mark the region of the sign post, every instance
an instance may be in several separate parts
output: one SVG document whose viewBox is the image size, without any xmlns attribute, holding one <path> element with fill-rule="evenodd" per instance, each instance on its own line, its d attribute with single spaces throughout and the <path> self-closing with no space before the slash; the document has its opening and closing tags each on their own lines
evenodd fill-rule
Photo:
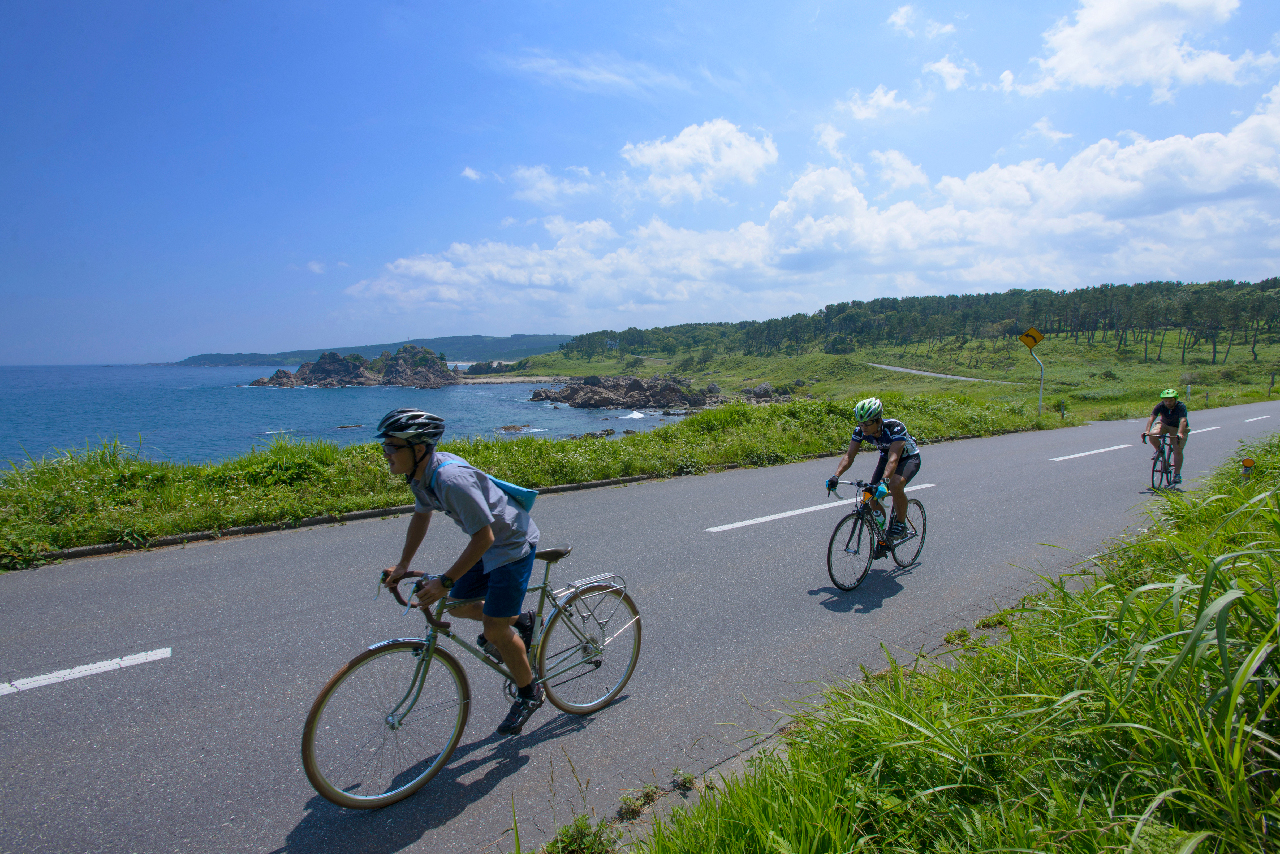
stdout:
<svg viewBox="0 0 1280 854">
<path fill-rule="evenodd" d="M 1035 327 L 1029 327 L 1018 339 L 1028 347 L 1030 353 L 1040 366 L 1039 414 L 1043 414 L 1043 400 L 1044 366 L 1034 352 L 1035 346 L 1044 340 L 1044 335 L 1038 331 Z"/>
</svg>

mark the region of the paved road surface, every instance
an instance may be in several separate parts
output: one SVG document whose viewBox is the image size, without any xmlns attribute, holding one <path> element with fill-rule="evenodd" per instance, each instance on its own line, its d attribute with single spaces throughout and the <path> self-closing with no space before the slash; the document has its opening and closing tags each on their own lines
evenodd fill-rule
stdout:
<svg viewBox="0 0 1280 854">
<path fill-rule="evenodd" d="M 928 512 L 928 540 L 919 565 L 902 571 L 879 563 L 857 591 L 842 594 L 825 577 L 824 546 L 841 509 L 828 508 L 715 532 L 712 528 L 823 504 L 834 459 L 542 497 L 536 511 L 545 545 L 571 540 L 576 550 L 554 575 L 562 582 L 608 570 L 623 573 L 644 617 L 644 645 L 639 666 L 621 700 L 596 715 L 578 719 L 545 706 L 517 739 L 492 735 L 506 708 L 496 677 L 470 666 L 475 702 L 466 734 L 449 767 L 417 796 L 380 812 L 341 811 L 316 796 L 301 771 L 298 750 L 302 722 L 316 691 L 339 666 L 370 642 L 417 632 L 422 622 L 373 594 L 376 573 L 399 553 L 405 519 L 376 520 L 80 561 L 0 577 L 0 684 L 156 650 L 151 660 L 0 695 L 0 852 L 509 852 L 512 800 L 527 851 L 579 810 L 611 815 L 623 790 L 668 779 L 674 765 L 700 775 L 774 730 L 787 701 L 807 695 L 817 683 L 883 664 L 881 645 L 903 655 L 936 647 L 945 633 L 1013 601 L 1035 583 L 1034 572 L 1058 572 L 1143 516 L 1150 464 L 1135 421 L 926 446 L 917 485 Z M 1244 437 L 1261 436 L 1280 424 L 1280 405 L 1265 403 L 1194 413 L 1187 478 L 1222 461 Z M 417 566 L 439 572 L 463 545 L 452 524 L 435 525 Z M 875 459 L 868 455 L 851 474 L 866 477 Z"/>
</svg>

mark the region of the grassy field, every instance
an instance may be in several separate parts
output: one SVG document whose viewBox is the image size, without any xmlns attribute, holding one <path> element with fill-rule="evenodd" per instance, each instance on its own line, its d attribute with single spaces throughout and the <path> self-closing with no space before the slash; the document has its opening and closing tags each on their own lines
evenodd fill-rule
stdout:
<svg viewBox="0 0 1280 854">
<path fill-rule="evenodd" d="M 1008 339 L 998 342 L 976 339 L 932 344 L 921 342 L 903 347 L 866 348 L 845 356 L 820 353 L 763 357 L 696 352 L 676 354 L 670 358 L 570 359 L 559 352 L 530 358 L 522 373 L 574 376 L 671 373 L 688 379 L 699 389 L 714 381 L 725 393 L 736 394 L 765 382 L 800 396 L 840 399 L 890 389 L 905 394 L 959 394 L 1000 405 L 1038 405 L 1039 367 L 1019 341 Z M 1280 370 L 1280 345 L 1259 341 L 1256 361 L 1249 347 L 1237 343 L 1228 354 L 1221 345 L 1214 364 L 1207 343 L 1187 352 L 1184 365 L 1172 334 L 1162 350 L 1147 348 L 1129 346 L 1117 350 L 1114 342 L 1078 343 L 1064 337 L 1044 339 L 1035 352 L 1045 364 L 1044 404 L 1046 412 L 1064 412 L 1077 421 L 1146 417 L 1163 387 L 1176 386 L 1192 410 L 1268 399 L 1272 373 Z M 873 368 L 870 363 L 1000 381 L 1016 385 L 937 380 Z"/>
<path fill-rule="evenodd" d="M 1243 450 L 1258 461 L 1251 482 L 1242 485 L 1236 460 L 1221 469 L 1196 494 L 1168 496 L 1155 510 L 1152 527 L 1099 557 L 1084 591 L 1057 580 L 1018 608 L 978 621 L 976 639 L 966 629 L 947 636 L 956 646 L 947 654 L 827 689 L 799 709 L 779 748 L 753 759 L 746 773 L 705 787 L 698 804 L 674 811 L 631 847 L 647 854 L 736 854 L 740 852 L 1191 852 L 1276 852 L 1280 806 L 1277 631 L 1277 573 L 1280 569 L 1280 435 Z M 561 835 L 584 843 L 567 850 L 602 853 L 616 850 L 617 829 L 579 819 Z"/>
<path fill-rule="evenodd" d="M 412 503 L 404 480 L 389 476 L 378 445 L 339 447 L 324 443 L 281 442 L 220 465 L 189 465 L 143 460 L 117 443 L 47 459 L 10 471 L 0 482 L 0 569 L 16 569 L 36 563 L 43 552 L 80 545 L 126 542 L 141 546 L 158 536 L 282 521 Z M 705 410 L 669 426 L 612 441 L 600 439 L 559 440 L 482 438 L 443 443 L 440 449 L 456 453 L 499 478 L 534 487 L 638 475 L 674 476 L 700 473 L 725 465 L 768 466 L 844 448 L 853 427 L 852 401 L 803 401 L 763 406 L 736 403 Z M 1039 418 L 1023 404 L 1004 404 L 945 395 L 907 397 L 887 392 L 884 399 L 922 441 L 1019 431 L 1058 424 L 1058 420 Z"/>
</svg>

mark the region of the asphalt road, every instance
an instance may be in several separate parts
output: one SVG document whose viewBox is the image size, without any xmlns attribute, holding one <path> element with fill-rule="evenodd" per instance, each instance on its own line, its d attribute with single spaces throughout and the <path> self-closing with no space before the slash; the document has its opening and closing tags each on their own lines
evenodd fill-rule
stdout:
<svg viewBox="0 0 1280 854">
<path fill-rule="evenodd" d="M 331 674 L 369 643 L 420 632 L 421 617 L 403 615 L 387 596 L 372 600 L 376 575 L 398 555 L 406 519 L 375 520 L 78 561 L 0 577 L 0 684 L 161 649 L 151 660 L 0 695 L 0 852 L 509 852 L 513 803 L 525 851 L 538 846 L 577 810 L 611 815 L 623 790 L 669 781 L 673 766 L 701 775 L 774 731 L 789 702 L 811 694 L 819 683 L 883 664 L 882 645 L 900 657 L 936 648 L 947 632 L 1014 601 L 1037 583 L 1036 573 L 1059 573 L 1146 515 L 1151 451 L 1139 442 L 1140 422 L 1110 422 L 1069 429 L 925 446 L 915 494 L 928 510 L 928 539 L 919 564 L 905 570 L 881 560 L 859 589 L 846 594 L 831 586 L 823 564 L 827 538 L 844 508 L 830 507 L 717 532 L 706 529 L 823 504 L 833 459 L 542 497 L 535 512 L 546 545 L 572 541 L 575 551 L 552 576 L 560 583 L 610 570 L 623 574 L 643 616 L 644 644 L 638 668 L 622 697 L 609 708 L 579 719 L 545 705 L 515 739 L 493 735 L 506 707 L 497 678 L 472 661 L 473 707 L 467 731 L 449 766 L 417 796 L 378 812 L 345 811 L 314 794 L 300 768 L 299 740 L 308 705 Z M 1262 403 L 1193 413 L 1186 480 L 1218 464 L 1244 440 L 1280 427 L 1280 404 Z M 464 545 L 455 527 L 436 521 L 416 567 L 440 572 Z M 866 454 L 849 474 L 866 478 L 875 460 Z"/>
</svg>

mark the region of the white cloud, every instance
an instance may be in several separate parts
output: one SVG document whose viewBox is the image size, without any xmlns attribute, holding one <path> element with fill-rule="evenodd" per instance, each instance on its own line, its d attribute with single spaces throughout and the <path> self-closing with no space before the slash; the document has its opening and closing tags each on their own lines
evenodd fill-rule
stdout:
<svg viewBox="0 0 1280 854">
<path fill-rule="evenodd" d="M 815 126 L 815 134 L 820 145 L 834 158 L 841 160 L 843 156 L 839 149 L 838 144 L 846 135 L 827 122 Z"/>
<path fill-rule="evenodd" d="M 572 222 L 556 216 L 542 221 L 555 245 L 455 244 L 443 252 L 397 260 L 380 277 L 355 284 L 347 293 L 376 311 L 518 311 L 523 322 L 584 329 L 787 314 L 835 301 L 886 294 L 941 293 L 1021 287 L 1069 288 L 1106 281 L 1219 278 L 1227 271 L 1236 278 L 1263 278 L 1280 269 L 1280 88 L 1278 84 L 1253 113 L 1228 131 L 1122 143 L 1103 138 L 1060 164 L 1032 160 L 938 180 L 932 202 L 872 203 L 859 187 L 857 172 L 844 166 L 812 167 L 796 178 L 764 220 L 721 230 L 682 229 L 657 218 L 619 235 L 607 221 Z M 924 171 L 895 150 L 871 154 L 888 183 L 918 187 Z"/>
<path fill-rule="evenodd" d="M 915 16 L 913 8 L 909 5 L 905 5 L 898 8 L 887 20 L 889 24 L 899 31 L 909 36 L 914 36 L 914 32 L 909 28 Z"/>
<path fill-rule="evenodd" d="M 914 108 L 906 101 L 897 98 L 897 90 L 887 90 L 882 83 L 868 96 L 864 100 L 858 92 L 853 93 L 848 101 L 842 102 L 837 102 L 837 106 L 849 110 L 855 119 L 864 120 L 873 120 L 888 111 L 902 111 L 911 112 Z"/>
<path fill-rule="evenodd" d="M 1064 139 L 1072 137 L 1072 134 L 1055 130 L 1047 117 L 1043 117 L 1033 124 L 1027 135 L 1037 134 L 1055 143 Z"/>
<path fill-rule="evenodd" d="M 316 274 L 323 274 L 326 270 L 326 266 L 323 262 L 315 261 L 311 261 L 306 264 L 308 270 Z"/>
<path fill-rule="evenodd" d="M 483 177 L 470 167 L 465 167 L 460 176 L 467 178 L 473 181 L 480 181 Z"/>
<path fill-rule="evenodd" d="M 885 151 L 871 151 L 870 156 L 880 167 L 880 179 L 889 185 L 889 191 L 909 188 L 916 185 L 928 185 L 928 179 L 922 168 L 914 164 L 901 152 L 892 149 Z"/>
<path fill-rule="evenodd" d="M 910 5 L 905 5 L 896 9 L 889 17 L 886 22 L 898 31 L 909 37 L 915 37 L 915 32 L 912 28 L 917 16 L 914 8 Z M 953 24 L 942 24 L 931 19 L 926 19 L 924 27 L 924 35 L 930 39 L 956 32 Z"/>
<path fill-rule="evenodd" d="M 512 177 L 522 187 L 513 194 L 515 198 L 547 206 L 553 206 L 562 203 L 565 198 L 592 192 L 597 188 L 593 183 L 586 181 L 577 181 L 553 176 L 545 165 L 530 167 L 520 167 L 515 170 Z"/>
<path fill-rule="evenodd" d="M 777 161 L 777 149 L 768 134 L 760 142 L 725 119 L 715 119 L 700 125 L 690 125 L 671 141 L 663 139 L 624 146 L 620 154 L 633 166 L 647 169 L 650 173 L 644 188 L 667 205 L 686 195 L 695 200 L 715 196 L 715 187 L 734 181 L 752 184 L 761 170 Z"/>
<path fill-rule="evenodd" d="M 942 77 L 946 90 L 957 90 L 964 82 L 969 69 L 957 65 L 951 61 L 949 55 L 945 55 L 942 59 L 924 66 L 923 70 L 933 72 Z"/>
<path fill-rule="evenodd" d="M 1044 34 L 1047 57 L 1035 59 L 1043 72 L 1039 80 L 1017 88 L 1025 94 L 1036 94 L 1051 89 L 1083 87 L 1113 90 L 1123 86 L 1152 86 L 1152 101 L 1169 101 L 1176 86 L 1209 83 L 1241 84 L 1252 69 L 1270 67 L 1278 61 L 1270 52 L 1257 57 L 1248 50 L 1235 59 L 1217 51 L 1197 49 L 1190 38 L 1227 21 L 1237 8 L 1240 0 L 1082 0 L 1071 22 L 1065 17 Z M 1012 88 L 1012 74 L 1004 87 Z"/>
<path fill-rule="evenodd" d="M 678 76 L 658 70 L 644 63 L 625 60 L 615 54 L 593 54 L 563 59 L 543 52 L 532 52 L 523 56 L 504 58 L 505 64 L 518 71 L 537 78 L 544 82 L 593 93 L 621 93 L 633 95 L 661 90 L 686 90 L 690 87 Z"/>
</svg>

